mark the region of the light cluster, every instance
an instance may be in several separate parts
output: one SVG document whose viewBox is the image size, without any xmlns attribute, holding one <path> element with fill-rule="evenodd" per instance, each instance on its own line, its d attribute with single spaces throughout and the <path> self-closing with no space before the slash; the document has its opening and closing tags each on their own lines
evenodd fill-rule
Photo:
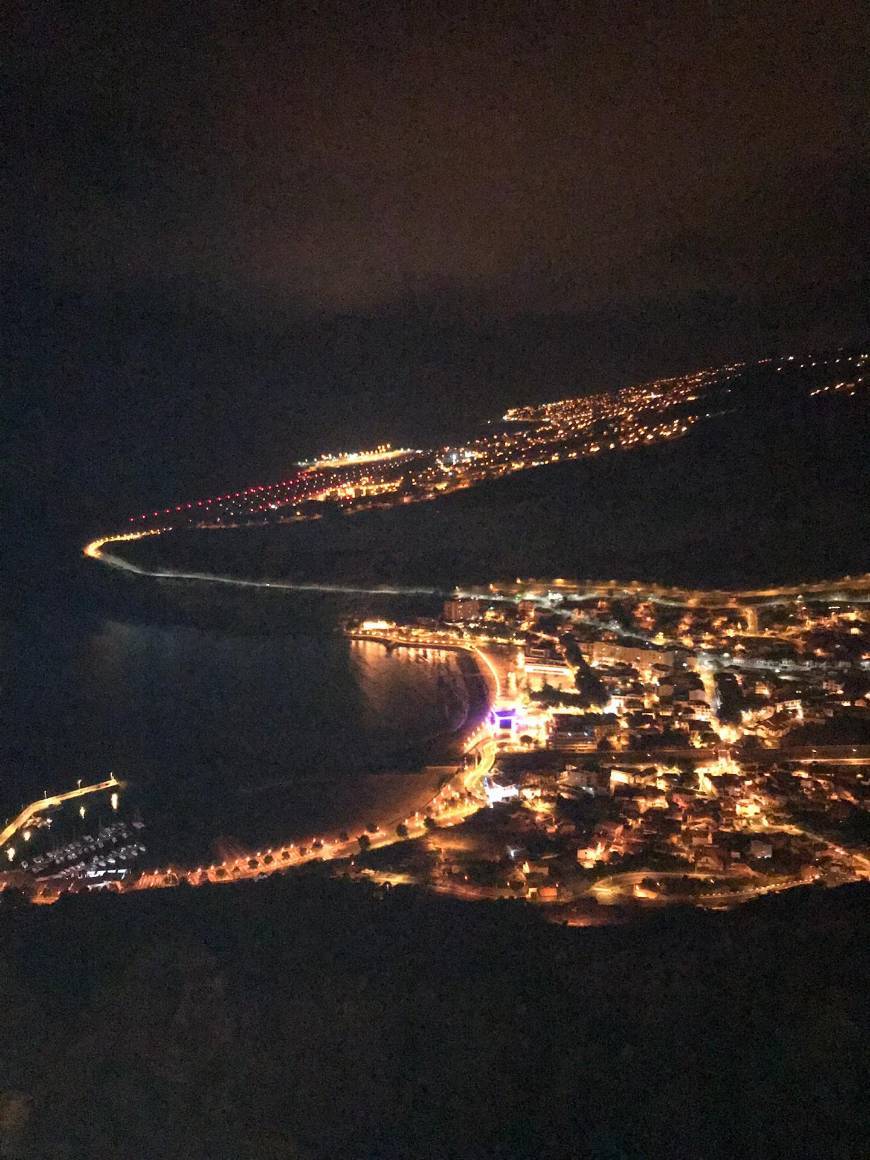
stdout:
<svg viewBox="0 0 870 1160">
<path fill-rule="evenodd" d="M 852 395 L 856 393 L 857 389 L 868 381 L 869 376 L 865 375 L 859 375 L 855 379 L 836 382 L 810 391 L 810 397 L 816 396 L 827 393 L 840 393 Z"/>
<path fill-rule="evenodd" d="M 685 375 L 663 378 L 613 391 L 512 408 L 482 434 L 465 444 L 424 451 L 380 445 L 372 449 L 328 454 L 296 465 L 300 469 L 283 480 L 168 506 L 131 517 L 128 522 L 139 529 L 220 528 L 315 518 L 329 502 L 347 510 L 424 500 L 520 471 L 612 452 L 628 451 L 685 436 L 696 424 L 733 410 L 733 391 L 752 383 L 752 374 L 772 364 L 776 372 L 800 372 L 795 389 L 811 397 L 852 396 L 867 382 L 867 375 L 854 373 L 830 383 L 818 382 L 830 369 L 860 371 L 864 369 L 870 355 L 840 352 L 827 356 L 786 356 L 749 363 L 735 362 Z"/>
</svg>

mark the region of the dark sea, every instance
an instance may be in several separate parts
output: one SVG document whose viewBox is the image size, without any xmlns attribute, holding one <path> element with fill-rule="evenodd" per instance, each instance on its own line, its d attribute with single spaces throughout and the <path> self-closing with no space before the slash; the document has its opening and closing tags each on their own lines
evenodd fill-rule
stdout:
<svg viewBox="0 0 870 1160">
<path fill-rule="evenodd" d="M 370 813 L 378 823 L 393 822 L 435 782 L 431 766 L 447 760 L 457 736 L 474 712 L 464 675 L 467 658 L 443 652 L 427 655 L 349 640 L 342 634 L 334 609 L 315 619 L 265 613 L 246 618 L 243 595 L 217 618 L 208 614 L 214 593 L 193 594 L 207 612 L 192 623 L 170 623 L 163 608 L 154 623 L 140 607 L 133 618 L 122 613 L 117 595 L 107 612 L 74 589 L 68 601 L 55 590 L 49 600 L 35 596 L 0 623 L 0 824 L 44 791 L 57 793 L 104 778 L 111 770 L 130 784 L 122 796 L 122 812 L 145 820 L 150 863 L 156 858 L 206 859 L 228 844 L 247 849 L 364 824 Z M 186 592 L 184 614 L 189 621 L 191 594 Z"/>
</svg>

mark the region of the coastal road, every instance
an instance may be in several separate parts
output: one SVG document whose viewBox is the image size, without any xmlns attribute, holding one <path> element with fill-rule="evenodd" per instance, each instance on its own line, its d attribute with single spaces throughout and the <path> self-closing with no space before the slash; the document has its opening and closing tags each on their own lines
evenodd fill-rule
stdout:
<svg viewBox="0 0 870 1160">
<path fill-rule="evenodd" d="M 463 588 L 458 595 L 495 600 L 515 600 L 522 597 L 548 602 L 550 592 L 584 598 L 635 598 L 676 606 L 737 607 L 748 604 L 762 606 L 792 601 L 798 597 L 856 603 L 870 603 L 870 573 L 861 576 L 764 589 L 736 590 L 690 590 L 638 582 L 574 582 L 559 578 L 547 581 L 535 579 L 510 584 Z M 271 588 L 279 590 L 368 594 L 445 596 L 453 594 L 441 589 L 417 586 L 391 586 L 386 584 L 372 587 L 322 583 L 250 580 L 226 575 L 165 569 L 158 570 L 142 568 L 104 549 L 106 545 L 137 540 L 171 532 L 171 527 L 108 536 L 92 541 L 83 548 L 83 554 L 112 567 L 147 577 L 205 582 L 252 588 Z"/>
<path fill-rule="evenodd" d="M 396 827 L 403 823 L 407 828 L 409 838 L 417 838 L 427 833 L 426 818 L 430 814 L 439 826 L 455 826 L 479 809 L 483 801 L 482 781 L 493 769 L 498 749 L 485 719 L 464 739 L 462 762 L 442 787 L 412 815 L 381 821 L 374 833 L 367 834 L 369 848 L 378 849 L 406 839 L 397 834 Z M 255 879 L 279 871 L 313 862 L 347 859 L 362 852 L 355 834 L 344 840 L 333 834 L 313 837 L 304 844 L 294 843 L 249 853 L 214 864 L 195 868 L 172 866 L 144 872 L 131 889 L 165 888 L 177 885 L 183 880 L 193 885 Z M 447 645 L 430 637 L 405 641 L 397 634 L 389 643 L 424 649 L 445 648 L 466 652 L 474 656 L 487 689 L 489 705 L 499 698 L 502 686 L 502 661 L 469 642 L 452 641 Z M 35 814 L 70 799 L 124 784 L 112 777 L 106 781 L 35 802 L 21 813 L 0 835 L 3 841 L 23 827 Z M 55 899 L 44 894 L 39 901 L 49 902 Z"/>
<path fill-rule="evenodd" d="M 427 832 L 426 817 L 430 814 L 439 826 L 457 825 L 479 809 L 483 801 L 482 780 L 492 771 L 498 751 L 487 722 L 482 722 L 465 738 L 462 763 L 438 791 L 412 815 L 380 821 L 375 833 L 367 833 L 369 849 L 378 849 L 401 841 L 423 836 Z M 317 861 L 325 862 L 350 858 L 362 852 L 355 834 L 344 840 L 331 834 L 314 837 L 304 844 L 294 843 L 262 850 L 195 869 L 169 867 L 143 873 L 134 889 L 162 888 L 176 885 L 183 879 L 194 885 L 254 879 L 282 870 Z M 490 700 L 495 700 L 500 695 L 502 683 L 498 661 L 476 646 L 457 642 L 447 646 L 432 639 L 405 641 L 397 636 L 390 643 L 429 649 L 448 647 L 473 654 L 479 664 L 482 678 L 487 683 Z M 397 835 L 396 827 L 401 824 L 407 827 L 408 839 Z"/>
<path fill-rule="evenodd" d="M 748 750 L 742 751 L 724 744 L 716 748 L 663 747 L 646 750 L 600 750 L 572 749 L 567 746 L 554 752 L 591 762 L 605 761 L 610 764 L 644 766 L 684 758 L 697 762 L 714 761 L 724 749 L 745 764 L 831 764 L 860 767 L 870 765 L 870 746 L 822 746 Z"/>
<path fill-rule="evenodd" d="M 155 529 L 146 531 L 106 537 L 92 541 L 82 549 L 84 555 L 113 568 L 137 575 L 151 578 L 215 584 L 252 589 L 266 589 L 290 591 L 331 593 L 345 595 L 401 595 L 446 597 L 451 593 L 439 589 L 423 587 L 404 587 L 384 585 L 371 587 L 326 583 L 252 580 L 219 574 L 183 571 L 174 569 L 147 569 L 134 564 L 109 551 L 104 551 L 105 545 L 134 541 L 157 535 L 167 534 L 173 529 Z"/>
<path fill-rule="evenodd" d="M 144 873 L 134 889 L 151 889 L 177 885 L 183 879 L 194 885 L 256 879 L 275 872 L 315 862 L 324 862 L 348 859 L 362 853 L 355 835 L 345 841 L 330 835 L 312 839 L 303 846 L 294 843 L 248 854 L 194 870 L 171 867 Z M 467 765 L 463 764 L 423 808 L 411 816 L 384 822 L 375 833 L 368 834 L 370 849 L 378 849 L 425 835 L 428 831 L 424 820 L 429 813 L 439 826 L 454 826 L 481 808 L 481 787 L 483 779 L 492 771 L 497 751 L 496 745 L 485 729 L 479 728 L 470 738 L 465 753 L 476 759 Z M 400 837 L 395 831 L 400 822 L 407 826 L 408 838 Z"/>
</svg>

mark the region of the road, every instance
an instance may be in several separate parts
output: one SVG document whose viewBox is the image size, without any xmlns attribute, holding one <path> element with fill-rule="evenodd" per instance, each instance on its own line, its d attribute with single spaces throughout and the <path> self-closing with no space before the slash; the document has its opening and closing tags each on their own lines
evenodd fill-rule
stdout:
<svg viewBox="0 0 870 1160">
<path fill-rule="evenodd" d="M 665 605 L 681 607 L 688 605 L 717 608 L 748 603 L 760 606 L 789 602 L 798 597 L 870 603 L 870 573 L 861 576 L 759 589 L 724 589 L 694 590 L 638 581 L 574 581 L 558 578 L 552 580 L 522 579 L 514 583 L 469 589 L 466 595 L 484 598 L 495 592 L 516 597 L 545 598 L 552 592 L 565 596 L 580 596 L 586 598 L 640 598 Z"/>
<path fill-rule="evenodd" d="M 749 873 L 722 872 L 714 874 L 691 871 L 679 871 L 657 872 L 650 870 L 642 870 L 613 875 L 590 884 L 588 893 L 601 905 L 618 905 L 628 901 L 658 904 L 672 904 L 681 900 L 680 894 L 635 893 L 635 887 L 640 887 L 643 881 L 649 879 L 660 881 L 681 881 L 687 879 L 708 881 L 714 879 L 742 884 L 740 890 L 716 892 L 702 895 L 687 894 L 685 900 L 699 905 L 716 906 L 736 904 L 764 894 L 777 892 L 795 887 L 805 881 L 794 876 L 771 880 L 753 871 Z"/>
<path fill-rule="evenodd" d="M 217 584 L 252 589 L 267 589 L 290 591 L 331 593 L 346 595 L 401 595 L 447 597 L 451 593 L 436 588 L 382 585 L 371 587 L 326 583 L 253 580 L 218 574 L 184 571 L 172 569 L 147 569 L 132 563 L 109 551 L 104 551 L 105 546 L 115 543 L 128 542 L 169 533 L 173 529 L 153 529 L 153 530 L 109 536 L 92 541 L 82 549 L 84 555 L 110 567 L 145 577 L 171 580 Z"/>
<path fill-rule="evenodd" d="M 484 720 L 464 739 L 461 764 L 440 789 L 411 816 L 383 820 L 374 833 L 367 834 L 369 848 L 377 849 L 427 833 L 426 818 L 430 813 L 439 826 L 454 826 L 478 810 L 483 802 L 482 781 L 493 770 L 497 749 L 488 722 Z M 343 842 L 338 835 L 313 836 L 304 846 L 294 843 L 250 853 L 210 865 L 193 868 L 171 866 L 144 872 L 129 889 L 148 889 L 172 887 L 184 880 L 193 885 L 255 879 L 278 871 L 312 862 L 346 859 L 360 853 L 361 848 L 355 834 Z M 385 638 L 384 643 L 424 649 L 445 648 L 466 652 L 474 656 L 488 689 L 488 700 L 491 704 L 501 696 L 500 662 L 474 644 L 455 641 L 448 645 L 429 639 L 408 640 L 398 633 Z M 0 834 L 0 846 L 23 827 L 37 814 L 69 800 L 102 790 L 120 787 L 124 784 L 113 776 L 106 781 L 42 799 L 25 808 Z M 49 903 L 59 896 L 42 893 L 39 902 Z M 401 824 L 407 828 L 407 838 L 395 830 Z M 367 633 L 362 639 L 374 639 Z"/>
<path fill-rule="evenodd" d="M 439 826 L 455 826 L 479 809 L 483 801 L 482 781 L 493 770 L 497 749 L 487 722 L 478 725 L 463 742 L 463 761 L 449 780 L 413 815 L 381 821 L 374 833 L 367 834 L 368 848 L 377 849 L 427 833 L 425 818 L 430 812 Z M 285 869 L 317 861 L 331 861 L 351 858 L 362 851 L 355 834 L 345 841 L 331 834 L 312 837 L 305 845 L 290 843 L 194 869 L 168 867 L 144 873 L 135 885 L 136 889 L 158 888 L 176 885 L 183 877 L 192 885 L 252 879 Z M 487 682 L 490 704 L 501 696 L 502 681 L 499 660 L 475 645 L 456 641 L 445 644 L 433 634 L 411 639 L 401 632 L 391 633 L 379 630 L 377 634 L 367 633 L 352 634 L 361 639 L 378 640 L 386 644 L 424 649 L 449 648 L 470 653 L 478 661 L 482 677 Z M 395 832 L 398 825 L 407 827 L 407 838 Z"/>
<path fill-rule="evenodd" d="M 345 841 L 333 835 L 313 837 L 304 847 L 293 843 L 264 850 L 194 869 L 172 867 L 146 872 L 132 888 L 149 889 L 176 886 L 183 878 L 193 886 L 258 878 L 282 870 L 315 862 L 326 862 L 351 858 L 362 852 L 357 838 L 353 835 Z M 464 755 L 474 755 L 478 758 L 466 767 L 464 763 L 423 808 L 409 817 L 392 819 L 381 824 L 376 832 L 368 835 L 370 849 L 378 849 L 424 835 L 427 831 L 425 819 L 430 812 L 440 827 L 457 825 L 481 807 L 481 783 L 493 768 L 497 748 L 488 731 L 481 727 L 471 735 Z M 407 837 L 396 832 L 399 823 L 407 827 Z"/>
<path fill-rule="evenodd" d="M 740 608 L 746 615 L 749 631 L 757 631 L 757 608 L 802 596 L 865 602 L 870 600 L 870 575 L 834 581 L 758 590 L 704 592 L 649 584 L 608 582 L 529 581 L 464 590 L 458 594 L 512 602 L 520 597 L 536 599 L 543 607 L 549 605 L 554 592 L 563 596 L 602 597 L 632 596 L 672 605 Z M 377 849 L 405 839 L 396 833 L 396 826 L 405 826 L 409 838 L 426 833 L 425 816 L 430 812 L 440 825 L 456 825 L 480 807 L 482 779 L 492 770 L 497 749 L 487 726 L 481 726 L 466 741 L 465 753 L 475 755 L 471 763 L 460 768 L 429 802 L 409 817 L 383 820 L 375 832 L 367 835 L 369 847 Z M 325 835 L 310 840 L 304 847 L 290 844 L 195 869 L 171 867 L 142 874 L 138 888 L 171 886 L 184 879 L 193 884 L 254 878 L 293 866 L 352 857 L 361 850 L 357 839 Z M 163 534 L 170 529 L 153 529 L 97 539 L 83 549 L 85 555 L 112 567 L 148 577 L 230 585 L 235 587 L 364 595 L 449 595 L 435 588 L 383 585 L 368 587 L 350 585 L 254 580 L 206 573 L 143 569 L 104 549 L 112 544 Z M 457 650 L 473 654 L 489 687 L 491 704 L 502 698 L 506 665 L 497 652 L 485 650 L 451 632 L 382 628 L 352 634 L 360 639 L 380 641 L 393 647 Z M 831 762 L 859 766 L 870 765 L 870 746 L 817 746 L 742 753 L 742 760 L 809 764 Z M 589 753 L 583 756 L 624 764 L 646 764 L 663 758 L 688 757 L 696 761 L 717 757 L 713 750 L 656 749 L 627 752 Z M 645 872 L 638 875 L 618 875 L 592 885 L 589 894 L 603 901 L 610 894 L 615 902 L 644 877 L 686 877 L 682 872 L 658 876 Z M 794 885 L 793 880 L 772 883 L 768 878 L 748 884 L 744 878 L 744 890 L 703 897 L 704 904 L 723 904 Z M 711 657 L 700 669 L 709 699 L 714 700 L 716 657 Z M 72 797 L 111 785 L 107 783 L 29 806 L 33 812 Z M 0 846 L 33 815 L 25 811 L 0 836 Z M 870 872 L 870 860 L 856 869 L 861 877 Z"/>
<path fill-rule="evenodd" d="M 576 582 L 558 578 L 551 580 L 531 579 L 514 583 L 465 588 L 454 592 L 460 596 L 514 601 L 521 597 L 549 603 L 551 593 L 586 598 L 610 598 L 629 597 L 672 606 L 755 608 L 792 601 L 798 596 L 856 603 L 870 603 L 870 573 L 861 576 L 765 589 L 733 590 L 697 590 L 674 588 L 642 582 Z M 84 555 L 112 567 L 147 577 L 216 583 L 248 588 L 272 588 L 278 590 L 373 594 L 446 596 L 455 594 L 442 589 L 416 586 L 379 585 L 371 587 L 322 583 L 252 580 L 218 574 L 182 571 L 173 569 L 151 570 L 140 567 L 104 549 L 108 545 L 139 540 L 151 536 L 171 533 L 171 527 L 107 536 L 92 541 L 82 549 Z M 752 611 L 748 617 L 750 623 L 758 623 Z"/>
<path fill-rule="evenodd" d="M 728 890 L 702 895 L 687 894 L 687 900 L 709 906 L 732 905 L 764 894 L 782 891 L 807 883 L 805 879 L 791 874 L 771 879 L 744 864 L 738 868 L 715 873 L 686 870 L 658 872 L 648 869 L 618 873 L 598 880 L 590 885 L 588 893 L 603 905 L 613 905 L 630 900 L 657 903 L 672 903 L 680 900 L 680 895 L 638 894 L 634 891 L 645 879 L 679 881 L 686 879 L 727 881 L 742 884 L 739 890 Z M 845 861 L 850 861 L 852 875 L 859 880 L 870 879 L 870 858 L 859 852 L 847 849 L 820 836 L 792 824 L 777 824 L 776 830 L 809 839 Z"/>
<path fill-rule="evenodd" d="M 827 746 L 745 750 L 738 750 L 724 744 L 717 748 L 663 747 L 646 750 L 598 750 L 572 749 L 568 746 L 556 751 L 566 754 L 572 753 L 586 761 L 605 761 L 614 765 L 634 765 L 643 766 L 686 757 L 694 762 L 706 762 L 715 760 L 722 752 L 727 751 L 745 764 L 760 762 L 776 764 L 833 764 L 860 767 L 870 765 L 870 746 Z"/>
</svg>

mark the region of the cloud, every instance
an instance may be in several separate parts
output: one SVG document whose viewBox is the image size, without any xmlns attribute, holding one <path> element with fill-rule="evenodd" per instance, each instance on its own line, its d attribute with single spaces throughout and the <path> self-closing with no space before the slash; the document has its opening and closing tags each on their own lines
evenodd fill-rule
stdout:
<svg viewBox="0 0 870 1160">
<path fill-rule="evenodd" d="M 21 33 L 19 76 L 22 179 L 13 202 L 15 264 L 63 287 L 131 288 L 152 283 L 235 299 L 240 309 L 297 304 L 313 311 L 373 311 L 441 296 L 491 314 L 597 310 L 608 303 L 682 298 L 701 291 L 749 299 L 787 282 L 835 284 L 853 265 L 861 208 L 852 180 L 863 159 L 857 121 L 862 60 L 859 4 L 733 4 L 725 11 L 694 3 L 636 7 L 507 4 L 445 5 L 419 12 L 323 5 L 153 14 L 132 26 L 96 5 L 94 18 L 31 24 Z"/>
</svg>

